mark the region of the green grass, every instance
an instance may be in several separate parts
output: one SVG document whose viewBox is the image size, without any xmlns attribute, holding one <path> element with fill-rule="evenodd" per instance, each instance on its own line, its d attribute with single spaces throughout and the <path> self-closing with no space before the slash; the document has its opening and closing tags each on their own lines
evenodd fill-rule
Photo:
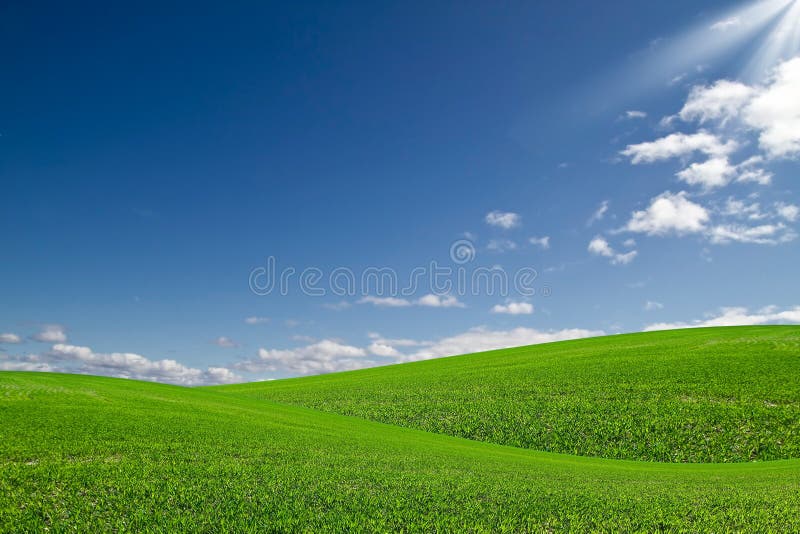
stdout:
<svg viewBox="0 0 800 534">
<path fill-rule="evenodd" d="M 766 326 L 683 330 L 614 336 L 533 346 L 322 376 L 220 387 L 216 390 L 466 438 L 538 450 L 608 458 L 671 462 L 732 462 L 800 458 L 800 327 Z"/>
<path fill-rule="evenodd" d="M 732 351 L 738 346 L 760 362 L 765 349 L 775 359 L 749 365 L 755 374 L 739 383 L 740 398 L 763 402 L 751 389 L 768 393 L 771 404 L 795 406 L 794 384 L 779 384 L 766 370 L 793 364 L 798 329 L 769 328 L 666 333 L 573 342 L 522 350 L 520 359 L 509 351 L 309 379 L 227 388 L 187 388 L 107 378 L 33 373 L 0 372 L 0 531 L 223 531 L 577 531 L 738 531 L 783 532 L 800 531 L 800 460 L 714 464 L 655 463 L 564 455 L 464 439 L 245 396 L 270 391 L 297 392 L 305 382 L 309 397 L 322 398 L 337 389 L 327 381 L 340 380 L 339 387 L 354 387 L 354 406 L 369 404 L 365 395 L 410 373 L 407 384 L 415 384 L 416 391 L 391 390 L 402 409 L 416 402 L 431 410 L 430 389 L 463 399 L 470 365 L 484 369 L 473 373 L 476 404 L 484 407 L 494 377 L 505 376 L 508 388 L 517 391 L 545 381 L 517 371 L 517 378 L 530 386 L 517 386 L 503 367 L 524 368 L 522 360 L 553 359 L 560 349 L 564 367 L 574 367 L 579 385 L 597 364 L 588 356 L 592 343 L 597 343 L 596 359 L 622 357 L 606 350 L 618 343 L 652 354 L 654 341 L 677 346 L 686 366 L 697 356 L 690 348 L 718 343 Z M 455 366 L 439 382 L 418 379 L 435 366 Z M 724 389 L 719 373 L 709 377 L 709 399 Z M 640 365 L 657 371 L 656 358 L 641 358 Z M 389 392 L 374 397 L 377 405 L 384 404 Z M 661 398 L 667 401 L 675 392 L 668 387 Z M 641 370 L 638 380 L 646 382 L 648 374 Z M 656 371 L 653 383 L 666 378 Z M 551 377 L 560 376 L 551 362 Z M 735 350 L 730 361 L 741 360 Z M 509 407 L 511 396 L 501 395 Z M 453 416 L 467 412 L 451 409 Z"/>
</svg>

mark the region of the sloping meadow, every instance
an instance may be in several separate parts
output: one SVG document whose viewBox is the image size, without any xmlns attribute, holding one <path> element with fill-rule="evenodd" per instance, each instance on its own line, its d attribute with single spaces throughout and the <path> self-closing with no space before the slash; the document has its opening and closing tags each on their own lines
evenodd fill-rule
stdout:
<svg viewBox="0 0 800 534">
<path fill-rule="evenodd" d="M 740 462 L 800 458 L 800 339 L 800 326 L 764 326 L 694 329 L 613 336 L 524 347 L 330 375 L 219 387 L 214 390 L 311 408 L 480 441 L 553 452 L 609 458 L 665 462 Z"/>
</svg>

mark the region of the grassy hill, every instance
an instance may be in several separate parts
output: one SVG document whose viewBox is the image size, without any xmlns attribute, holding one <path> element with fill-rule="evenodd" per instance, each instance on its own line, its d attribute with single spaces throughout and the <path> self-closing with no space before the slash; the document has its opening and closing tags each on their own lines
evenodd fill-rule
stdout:
<svg viewBox="0 0 800 534">
<path fill-rule="evenodd" d="M 354 407 L 368 405 L 367 392 L 385 387 L 400 380 L 392 390 L 400 414 L 418 401 L 417 413 L 434 409 L 429 390 L 443 389 L 438 398 L 474 399 L 479 412 L 449 408 L 452 418 L 464 413 L 489 414 L 491 385 L 504 377 L 507 391 L 544 391 L 546 371 L 522 365 L 523 361 L 556 360 L 561 350 L 563 366 L 576 368 L 577 389 L 564 391 L 576 399 L 591 377 L 609 376 L 619 385 L 625 372 L 591 360 L 592 344 L 596 343 L 595 359 L 626 357 L 641 370 L 630 381 L 630 391 L 656 391 L 663 380 L 672 385 L 659 398 L 669 402 L 681 381 L 668 379 L 654 347 L 658 343 L 676 346 L 675 366 L 688 365 L 711 346 L 723 346 L 731 371 L 723 377 L 712 372 L 711 357 L 695 365 L 709 374 L 704 406 L 735 389 L 728 383 L 737 376 L 737 406 L 749 399 L 753 416 L 761 415 L 760 406 L 790 410 L 798 401 L 793 384 L 782 384 L 769 370 L 789 376 L 778 367 L 796 365 L 798 328 L 759 328 L 649 334 L 559 344 L 315 378 L 227 388 L 189 388 L 89 376 L 0 372 L 0 531 L 221 531 L 386 531 L 519 531 L 546 532 L 572 530 L 800 531 L 800 460 L 714 464 L 653 463 L 567 455 L 464 439 L 255 398 L 275 389 L 298 403 L 303 386 L 310 398 L 345 398 L 346 388 L 353 388 Z M 624 419 L 640 406 L 621 402 L 622 393 L 607 402 Z M 554 390 L 567 387 L 566 372 L 558 373 L 556 361 L 549 364 Z M 783 432 L 774 419 L 752 420 L 754 428 Z M 447 376 L 431 378 L 437 366 L 453 366 Z M 514 395 L 502 394 L 497 399 L 514 409 Z M 375 396 L 376 405 L 386 405 L 388 393 Z M 631 350 L 622 354 L 607 349 L 624 345 Z M 698 383 L 691 382 L 696 396 L 704 392 Z M 403 379 L 416 389 L 402 391 Z M 333 400 L 323 409 L 339 409 Z M 764 362 L 763 349 L 773 356 Z M 750 354 L 750 365 L 740 353 Z M 471 375 L 476 385 L 467 387 Z"/>
<path fill-rule="evenodd" d="M 764 326 L 680 330 L 604 337 L 503 350 L 330 375 L 220 387 L 216 390 L 482 441 L 553 452 L 610 458 L 672 462 L 731 462 L 800 458 L 800 326 Z"/>
</svg>

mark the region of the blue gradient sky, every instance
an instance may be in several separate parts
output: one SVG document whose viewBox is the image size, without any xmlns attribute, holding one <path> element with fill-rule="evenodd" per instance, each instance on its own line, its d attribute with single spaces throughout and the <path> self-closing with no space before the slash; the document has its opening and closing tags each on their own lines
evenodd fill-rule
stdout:
<svg viewBox="0 0 800 534">
<path fill-rule="evenodd" d="M 657 323 L 798 321 L 800 252 L 794 237 L 798 152 L 768 153 L 753 119 L 681 120 L 661 121 L 683 109 L 692 89 L 726 79 L 765 89 L 778 82 L 764 70 L 744 78 L 745 67 L 791 6 L 753 33 L 706 55 L 685 52 L 693 27 L 705 43 L 748 23 L 734 11 L 745 3 L 660 1 L 490 3 L 486 2 L 294 4 L 261 2 L 173 7 L 142 3 L 133 8 L 101 3 L 7 4 L 0 8 L 3 83 L 0 87 L 0 296 L 0 368 L 83 371 L 186 383 L 214 382 L 208 373 L 191 379 L 152 363 L 171 359 L 190 369 L 225 368 L 245 379 L 279 377 L 435 356 L 462 350 L 604 332 L 636 331 Z M 452 242 L 469 238 L 477 252 L 472 266 L 530 267 L 538 271 L 535 296 L 455 295 L 459 306 L 419 306 L 424 287 L 401 307 L 359 302 L 364 295 L 312 297 L 294 289 L 287 295 L 257 296 L 248 289 L 249 273 L 274 255 L 279 266 L 362 269 L 373 266 L 394 268 L 402 277 L 433 260 L 447 265 Z M 740 144 L 730 163 L 761 154 L 758 168 L 773 175 L 769 186 L 730 177 L 724 186 L 708 188 L 683 182 L 675 174 L 706 157 L 702 151 L 637 165 L 620 151 L 679 132 L 691 135 L 703 131 Z M 630 221 L 667 190 L 705 209 L 709 218 L 696 230 L 631 230 Z M 490 211 L 516 214 L 520 222 L 509 229 L 486 221 Z M 792 57 L 791 43 L 768 68 Z M 144 357 L 149 364 L 130 357 L 114 364 L 113 353 Z M 737 238 L 720 239 L 720 227 L 737 232 Z M 529 240 L 549 236 L 549 248 Z M 609 209 L 589 223 L 604 201 Z M 589 246 L 599 236 L 609 248 Z M 246 317 L 266 318 L 248 325 Z"/>
</svg>

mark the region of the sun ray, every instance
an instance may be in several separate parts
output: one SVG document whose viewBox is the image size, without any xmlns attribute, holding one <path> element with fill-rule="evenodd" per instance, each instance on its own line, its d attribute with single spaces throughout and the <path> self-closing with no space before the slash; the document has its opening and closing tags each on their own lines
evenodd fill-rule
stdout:
<svg viewBox="0 0 800 534">
<path fill-rule="evenodd" d="M 792 58 L 800 52 L 800 0 L 794 0 L 784 11 L 760 44 L 757 51 L 748 62 L 742 74 L 743 79 L 753 82 L 762 81 L 779 62 Z"/>
</svg>

